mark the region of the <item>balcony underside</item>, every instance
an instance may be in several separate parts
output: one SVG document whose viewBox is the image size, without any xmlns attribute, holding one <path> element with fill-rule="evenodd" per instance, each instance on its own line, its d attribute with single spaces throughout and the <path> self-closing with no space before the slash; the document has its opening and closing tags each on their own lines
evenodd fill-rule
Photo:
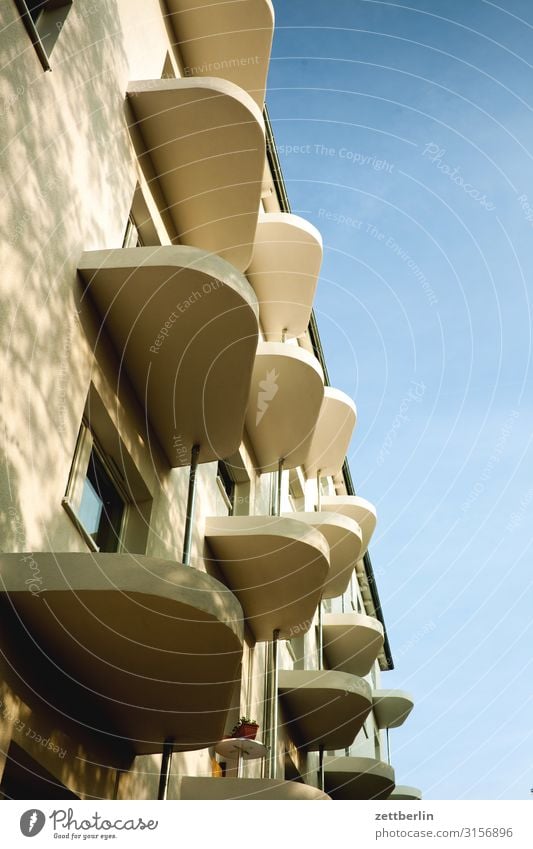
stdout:
<svg viewBox="0 0 533 849">
<path fill-rule="evenodd" d="M 180 243 L 197 247 L 221 256 L 242 271 L 248 267 L 251 258 L 260 202 L 265 154 L 265 131 L 261 111 L 247 93 L 232 83 L 214 76 L 205 78 L 165 79 L 130 82 L 127 92 L 135 123 L 144 143 L 144 153 L 140 153 L 140 165 L 151 164 L 172 219 Z"/>
<path fill-rule="evenodd" d="M 338 758 L 326 758 L 324 764 L 325 788 L 334 800 L 359 800 L 388 799 L 395 786 L 394 769 L 387 764 L 381 761 L 369 758 L 357 757 L 340 757 Z"/>
<path fill-rule="evenodd" d="M 305 463 L 305 471 L 308 478 L 320 473 L 320 477 L 335 476 L 341 471 L 357 421 L 357 413 L 355 405 L 351 398 L 341 391 L 328 386 L 325 391 L 319 416 Z"/>
<path fill-rule="evenodd" d="M 321 510 L 340 513 L 351 518 L 361 526 L 363 544 L 360 556 L 362 558 L 368 547 L 376 526 L 377 518 L 376 508 L 367 500 L 358 496 L 334 496 L 324 496 L 321 500 Z"/>
<path fill-rule="evenodd" d="M 298 521 L 314 527 L 324 535 L 330 547 L 330 569 L 324 585 L 322 597 L 326 599 L 341 596 L 348 587 L 355 565 L 360 556 L 362 541 L 361 531 L 357 523 L 343 515 L 329 512 L 315 512 L 311 513 L 297 512 L 284 514 L 288 518 L 289 516 Z"/>
<path fill-rule="evenodd" d="M 278 469 L 278 460 L 283 459 L 285 469 L 291 469 L 303 464 L 308 453 L 324 395 L 324 379 L 322 369 L 317 359 L 301 347 L 295 345 L 260 341 L 253 369 L 250 399 L 246 416 L 246 428 L 251 440 L 255 456 L 262 473 Z"/>
<path fill-rule="evenodd" d="M 323 614 L 323 634 L 325 659 L 328 667 L 363 677 L 368 675 L 383 646 L 384 638 L 383 626 L 377 619 L 362 614 L 351 613 L 347 614 Z"/>
<path fill-rule="evenodd" d="M 184 776 L 179 781 L 179 798 L 183 800 L 304 800 L 312 801 L 323 800 L 328 800 L 329 796 L 316 788 L 299 782 L 267 779 L 190 777 Z"/>
<path fill-rule="evenodd" d="M 168 16 L 173 27 L 177 44 L 184 62 L 186 75 L 221 77 L 232 81 L 247 91 L 262 110 L 264 100 L 274 27 L 274 10 L 271 0 L 244 0 L 237 3 L 219 0 L 167 0 Z"/>
<path fill-rule="evenodd" d="M 301 336 L 306 332 L 309 324 L 322 258 L 322 240 L 319 232 L 307 221 L 289 213 L 266 213 L 259 217 L 251 263 L 246 273 L 256 293 L 260 306 L 260 321 L 267 341 L 281 341 L 284 336 L 288 338 Z"/>
<path fill-rule="evenodd" d="M 379 728 L 395 728 L 401 726 L 406 721 L 414 706 L 413 698 L 406 691 L 391 689 L 382 689 L 373 691 L 373 708 L 375 720 Z"/>
<path fill-rule="evenodd" d="M 389 801 L 418 801 L 422 799 L 422 791 L 419 789 L 411 786 L 403 785 L 397 785 L 389 797 Z"/>
<path fill-rule="evenodd" d="M 280 699 L 285 709 L 285 725 L 290 735 L 300 748 L 317 751 L 322 745 L 326 751 L 350 747 L 371 709 L 372 701 L 370 686 L 363 679 L 337 671 L 299 670 L 279 672 L 279 687 Z"/>
<path fill-rule="evenodd" d="M 248 624 L 257 641 L 272 640 L 273 630 L 280 630 L 280 639 L 288 639 L 296 633 L 304 633 L 310 628 L 329 569 L 329 547 L 324 537 L 315 529 L 306 527 L 300 522 L 282 517 L 250 516 L 246 517 L 211 517 L 206 520 L 205 537 L 223 576 L 224 581 L 240 601 Z"/>
<path fill-rule="evenodd" d="M 53 697 L 55 709 L 68 716 L 62 697 L 68 702 L 70 691 L 76 691 L 75 711 L 87 710 L 86 723 L 97 732 L 121 741 L 137 753 L 159 752 L 165 739 L 174 738 L 176 750 L 192 750 L 209 746 L 222 737 L 235 686 L 239 678 L 242 652 L 242 611 L 236 598 L 223 585 L 206 574 L 166 560 L 123 554 L 36 553 L 0 555 L 0 573 L 4 613 L 15 619 L 25 634 L 24 649 L 30 651 L 35 675 L 26 682 L 40 695 L 39 681 L 48 667 L 60 682 Z M 33 586 L 26 583 L 28 576 L 39 579 Z"/>
<path fill-rule="evenodd" d="M 86 252 L 80 257 L 79 270 L 139 399 L 172 467 L 189 465 L 192 444 L 201 445 L 200 463 L 229 456 L 237 450 L 241 442 L 258 334 L 258 312 L 256 298 L 247 280 L 224 260 L 194 248 L 182 246 L 163 246 Z"/>
</svg>

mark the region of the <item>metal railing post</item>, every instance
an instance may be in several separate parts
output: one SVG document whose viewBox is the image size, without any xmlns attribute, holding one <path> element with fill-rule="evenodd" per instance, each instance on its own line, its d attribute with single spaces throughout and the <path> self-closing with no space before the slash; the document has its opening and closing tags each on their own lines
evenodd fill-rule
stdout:
<svg viewBox="0 0 533 849">
<path fill-rule="evenodd" d="M 273 631 L 273 638 L 269 645 L 269 664 L 267 686 L 267 697 L 266 714 L 268 718 L 268 725 L 266 737 L 266 743 L 268 748 L 267 769 L 267 778 L 277 778 L 277 753 L 278 731 L 278 664 L 279 630 Z"/>
<path fill-rule="evenodd" d="M 282 482 L 282 478 L 284 461 L 281 457 L 278 462 L 277 485 L 276 513 L 277 516 L 280 516 L 281 512 L 281 498 Z"/>
<path fill-rule="evenodd" d="M 158 800 L 166 800 L 167 798 L 170 773 L 172 761 L 173 746 L 174 740 L 168 737 L 164 742 L 163 749 L 161 767 L 158 791 Z"/>
<path fill-rule="evenodd" d="M 199 445 L 193 445 L 191 452 L 191 459 L 186 514 L 186 519 L 184 532 L 183 553 L 182 561 L 183 565 L 190 566 L 192 534 L 196 494 L 196 477 L 200 447 Z"/>
<path fill-rule="evenodd" d="M 323 603 L 321 599 L 318 605 L 318 669 L 323 671 L 324 667 L 323 635 Z"/>
</svg>

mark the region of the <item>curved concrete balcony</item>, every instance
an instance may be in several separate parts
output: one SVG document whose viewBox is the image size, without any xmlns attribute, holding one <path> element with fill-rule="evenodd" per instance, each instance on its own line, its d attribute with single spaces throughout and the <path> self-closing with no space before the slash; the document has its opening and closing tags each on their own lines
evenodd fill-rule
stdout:
<svg viewBox="0 0 533 849">
<path fill-rule="evenodd" d="M 389 801 L 418 801 L 422 799 L 422 791 L 415 787 L 404 785 L 397 785 L 389 797 Z"/>
<path fill-rule="evenodd" d="M 400 726 L 404 723 L 414 707 L 414 703 L 412 697 L 405 691 L 393 689 L 379 689 L 373 691 L 373 708 L 376 724 L 380 729 L 389 728 L 395 728 Z"/>
<path fill-rule="evenodd" d="M 316 788 L 298 782 L 273 779 L 192 777 L 183 776 L 179 781 L 179 799 L 184 800 L 305 800 L 311 801 L 322 800 L 330 800 L 329 796 Z"/>
<path fill-rule="evenodd" d="M 368 675 L 383 646 L 384 638 L 383 626 L 377 619 L 363 614 L 350 613 L 346 614 L 323 614 L 323 633 L 324 655 L 328 668 L 363 677 Z"/>
<path fill-rule="evenodd" d="M 337 597 L 345 592 L 348 587 L 353 570 L 359 558 L 362 545 L 362 536 L 360 526 L 351 519 L 341 514 L 322 512 L 295 512 L 283 514 L 284 516 L 314 527 L 321 532 L 328 542 L 330 549 L 330 569 L 324 585 L 322 597 L 327 598 Z"/>
<path fill-rule="evenodd" d="M 197 76 L 209 75 L 230 80 L 249 92 L 261 109 L 263 109 L 274 27 L 274 10 L 271 0 L 241 0 L 237 3 L 219 0 L 167 0 L 166 5 L 175 36 L 175 42 L 178 46 L 185 65 L 185 74 Z"/>
<path fill-rule="evenodd" d="M 285 710 L 285 725 L 294 741 L 302 748 L 308 750 L 318 750 L 322 745 L 326 751 L 350 747 L 371 709 L 372 699 L 370 686 L 363 679 L 338 671 L 299 670 L 279 671 L 279 690 L 280 698 Z"/>
<path fill-rule="evenodd" d="M 281 640 L 309 631 L 329 569 L 329 547 L 323 535 L 313 528 L 307 528 L 302 523 L 287 518 L 263 516 L 229 517 L 210 517 L 206 520 L 205 537 L 221 571 L 224 581 L 240 601 L 247 622 L 257 641 L 272 640 L 273 630 L 279 630 Z"/>
<path fill-rule="evenodd" d="M 267 340 L 279 341 L 285 337 L 298 337 L 306 332 L 309 324 L 323 253 L 321 236 L 314 226 L 298 216 L 287 213 L 268 213 L 259 216 L 251 263 L 247 271 L 247 276 L 255 291 L 259 302 L 261 325 Z"/>
<path fill-rule="evenodd" d="M 368 548 L 368 547 L 376 526 L 377 518 L 376 508 L 367 500 L 358 496 L 323 496 L 321 500 L 321 510 L 340 513 L 351 518 L 359 524 L 362 530 L 363 546 L 360 555 L 361 559 Z"/>
<path fill-rule="evenodd" d="M 395 786 L 395 776 L 393 768 L 384 762 L 370 758 L 362 757 L 324 758 L 324 782 L 326 790 L 333 800 L 359 800 L 388 799 Z"/>
<path fill-rule="evenodd" d="M 191 445 L 200 444 L 200 463 L 229 456 L 237 450 L 241 440 L 258 335 L 258 310 L 255 295 L 246 279 L 224 260 L 194 248 L 182 246 L 161 246 L 85 252 L 81 257 L 79 270 L 142 405 L 172 467 L 190 464 Z"/>
<path fill-rule="evenodd" d="M 284 469 L 291 469 L 303 464 L 308 454 L 313 434 L 318 418 L 324 394 L 324 378 L 322 369 L 316 357 L 297 345 L 260 341 L 253 369 L 250 397 L 246 417 L 246 428 L 251 440 L 258 465 L 262 473 L 278 469 L 278 460 L 284 459 Z"/>
<path fill-rule="evenodd" d="M 309 452 L 305 462 L 305 471 L 308 478 L 314 476 L 319 472 L 321 476 L 333 476 L 339 473 L 346 457 L 357 419 L 357 413 L 355 405 L 351 398 L 341 391 L 328 386 L 325 390 L 320 413 L 310 446 Z"/>
<path fill-rule="evenodd" d="M 174 224 L 180 244 L 197 247 L 221 256 L 242 271 L 248 266 L 251 258 L 259 208 L 265 156 L 265 132 L 261 111 L 247 93 L 237 86 L 222 79 L 221 78 L 162 79 L 130 83 L 126 92 L 146 151 L 140 156 L 150 160 Z"/>
<path fill-rule="evenodd" d="M 24 629 L 25 650 L 31 648 L 39 688 L 49 664 L 54 673 L 61 672 L 60 690 L 54 694 L 58 710 L 69 712 L 61 700 L 75 704 L 75 719 L 86 708 L 94 730 L 126 740 L 136 753 L 160 752 L 166 738 L 174 738 L 176 751 L 209 747 L 222 736 L 235 685 L 239 679 L 243 637 L 242 611 L 236 598 L 223 585 L 205 573 L 164 560 L 128 554 L 31 553 L 24 562 L 21 554 L 0 554 L 0 587 L 10 606 L 3 609 L 15 614 Z M 29 569 L 34 581 L 33 587 L 26 582 Z"/>
</svg>

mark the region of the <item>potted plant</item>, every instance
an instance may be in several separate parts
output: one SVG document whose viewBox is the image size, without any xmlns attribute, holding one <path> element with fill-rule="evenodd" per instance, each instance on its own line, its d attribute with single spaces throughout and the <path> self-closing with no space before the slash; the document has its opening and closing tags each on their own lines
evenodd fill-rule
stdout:
<svg viewBox="0 0 533 849">
<path fill-rule="evenodd" d="M 255 740 L 259 727 L 257 722 L 246 717 L 242 716 L 232 730 L 231 735 L 232 738 L 243 738 Z"/>
</svg>

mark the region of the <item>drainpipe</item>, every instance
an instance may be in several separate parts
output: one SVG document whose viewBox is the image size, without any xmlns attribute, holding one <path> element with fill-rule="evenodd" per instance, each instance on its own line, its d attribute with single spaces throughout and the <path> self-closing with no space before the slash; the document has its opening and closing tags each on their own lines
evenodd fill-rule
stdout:
<svg viewBox="0 0 533 849">
<path fill-rule="evenodd" d="M 323 793 L 325 789 L 324 770 L 324 745 L 320 743 L 319 752 L 319 788 Z"/>
<path fill-rule="evenodd" d="M 117 800 L 119 795 L 120 781 L 122 773 L 122 769 L 118 768 L 115 773 L 115 778 L 113 794 L 113 800 Z"/>
<path fill-rule="evenodd" d="M 324 655 L 323 648 L 323 603 L 321 598 L 318 605 L 318 669 L 322 671 L 324 667 L 323 662 Z"/>
<path fill-rule="evenodd" d="M 321 599 L 318 606 L 318 669 L 323 671 L 323 604 Z M 317 491 L 317 511 L 321 512 L 321 470 L 317 469 L 316 475 Z"/>
<path fill-rule="evenodd" d="M 268 757 L 266 763 L 266 778 L 275 778 L 277 771 L 277 748 L 278 706 L 278 669 L 279 629 L 275 629 L 273 633 L 273 637 L 267 648 L 267 666 L 265 694 L 267 725 L 265 736 L 265 741 L 268 751 Z M 281 512 L 281 499 L 282 477 L 284 461 L 281 457 L 278 462 L 278 468 L 276 480 L 276 491 L 273 508 L 273 515 L 280 516 Z"/>
<path fill-rule="evenodd" d="M 323 608 L 322 599 L 321 599 L 318 606 L 318 669 L 323 671 Z M 317 491 L 317 512 L 321 512 L 321 470 L 317 469 L 316 475 Z"/>
<path fill-rule="evenodd" d="M 199 445 L 193 445 L 191 452 L 191 460 L 189 476 L 189 481 L 187 503 L 185 528 L 184 533 L 183 552 L 182 561 L 183 565 L 190 566 L 191 547 L 193 523 L 196 495 L 196 477 L 200 447 Z"/>
<path fill-rule="evenodd" d="M 391 753 L 390 744 L 389 727 L 387 727 L 386 730 L 387 751 L 388 763 L 390 767 L 391 764 Z"/>
<path fill-rule="evenodd" d="M 277 483 L 276 509 L 276 515 L 280 517 L 281 511 L 281 502 L 282 482 L 282 478 L 284 461 L 281 457 L 278 462 Z"/>
<path fill-rule="evenodd" d="M 166 800 L 167 798 L 169 780 L 172 760 L 173 746 L 174 740 L 171 738 L 167 738 L 164 743 L 163 748 L 161 767 L 158 792 L 158 800 Z"/>
<path fill-rule="evenodd" d="M 273 633 L 273 640 L 268 644 L 269 662 L 269 666 L 267 682 L 267 691 L 266 712 L 268 719 L 268 724 L 266 736 L 266 744 L 268 749 L 267 770 L 267 778 L 277 778 L 277 751 L 278 729 L 278 663 L 279 631 L 277 628 Z"/>
</svg>

